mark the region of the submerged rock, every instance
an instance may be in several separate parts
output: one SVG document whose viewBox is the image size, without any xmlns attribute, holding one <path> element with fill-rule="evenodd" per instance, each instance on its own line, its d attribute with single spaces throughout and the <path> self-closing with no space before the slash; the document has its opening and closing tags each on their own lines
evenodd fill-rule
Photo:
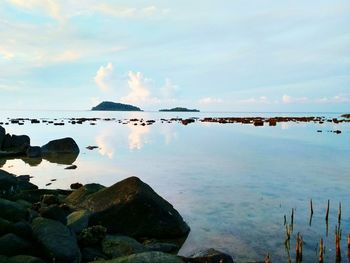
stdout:
<svg viewBox="0 0 350 263">
<path fill-rule="evenodd" d="M 83 206 L 93 212 L 90 218 L 89 225 L 104 225 L 109 233 L 116 233 L 134 237 L 172 238 L 177 238 L 186 236 L 190 229 L 181 216 L 173 207 L 173 206 L 161 197 L 149 186 L 136 177 L 130 177 L 107 188 L 101 190 L 89 196 L 84 203 Z"/>
<path fill-rule="evenodd" d="M 75 141 L 71 138 L 67 137 L 68 138 L 59 139 L 51 141 L 45 145 L 41 147 L 41 148 L 43 155 L 58 154 L 66 154 L 79 153 L 79 148 Z"/>
<path fill-rule="evenodd" d="M 79 263 L 81 259 L 81 255 L 80 252 L 75 235 L 70 231 L 68 227 L 59 222 L 49 219 L 39 217 L 34 219 L 32 223 L 33 235 L 43 248 L 47 257 L 52 261 L 63 263 L 69 262 L 74 263 Z"/>
</svg>

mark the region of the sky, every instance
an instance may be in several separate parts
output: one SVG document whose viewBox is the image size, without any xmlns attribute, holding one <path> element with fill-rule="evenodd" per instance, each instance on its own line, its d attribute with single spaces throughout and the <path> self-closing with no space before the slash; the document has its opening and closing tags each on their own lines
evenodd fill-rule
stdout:
<svg viewBox="0 0 350 263">
<path fill-rule="evenodd" d="M 132 104 L 148 110 L 181 106 L 208 111 L 295 111 L 349 112 L 350 104 L 350 0 L 344 0 L 201 0 L 151 1 L 131 0 L 0 0 L 0 110 L 86 110 L 105 100 Z"/>
</svg>

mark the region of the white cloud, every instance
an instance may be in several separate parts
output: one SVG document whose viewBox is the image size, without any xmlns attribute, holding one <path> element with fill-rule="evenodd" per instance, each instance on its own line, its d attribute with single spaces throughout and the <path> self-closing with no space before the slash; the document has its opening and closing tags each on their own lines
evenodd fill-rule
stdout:
<svg viewBox="0 0 350 263">
<path fill-rule="evenodd" d="M 162 97 L 166 99 L 173 99 L 176 95 L 179 89 L 178 86 L 173 84 L 169 78 L 166 78 L 164 86 L 160 89 Z"/>
<path fill-rule="evenodd" d="M 241 104 L 270 104 L 274 103 L 274 102 L 270 100 L 270 99 L 265 96 L 262 96 L 258 97 L 253 97 L 246 99 L 238 100 L 238 103 Z"/>
<path fill-rule="evenodd" d="M 309 102 L 309 99 L 306 97 L 294 97 L 287 95 L 283 95 L 282 98 L 282 102 L 286 104 L 297 103 L 305 103 Z"/>
<path fill-rule="evenodd" d="M 206 105 L 220 104 L 224 101 L 223 100 L 219 98 L 206 97 L 204 98 L 203 98 L 199 100 L 199 104 Z"/>
<path fill-rule="evenodd" d="M 110 84 L 111 76 L 113 72 L 113 64 L 109 62 L 106 66 L 101 66 L 96 73 L 95 77 L 94 78 L 95 82 L 102 91 L 106 92 L 111 90 Z"/>
<path fill-rule="evenodd" d="M 325 97 L 317 99 L 316 100 L 317 103 L 325 103 L 325 104 L 329 103 L 333 104 L 342 103 L 350 103 L 350 99 L 348 97 L 341 95 L 335 95 L 337 96 L 329 97 Z"/>
</svg>

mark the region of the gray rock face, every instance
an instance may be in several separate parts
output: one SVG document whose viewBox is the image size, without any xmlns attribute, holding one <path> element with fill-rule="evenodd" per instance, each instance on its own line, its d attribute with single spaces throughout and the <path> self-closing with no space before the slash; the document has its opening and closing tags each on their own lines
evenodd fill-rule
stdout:
<svg viewBox="0 0 350 263">
<path fill-rule="evenodd" d="M 103 261 L 97 261 L 93 263 L 100 263 L 104 262 L 105 263 L 184 263 L 184 261 L 178 257 L 174 255 L 167 254 L 160 252 L 142 252 L 144 253 L 135 254 L 128 256 L 117 258 L 111 260 Z"/>
<path fill-rule="evenodd" d="M 81 259 L 81 255 L 80 252 L 75 235 L 69 230 L 69 228 L 59 222 L 49 219 L 39 217 L 34 219 L 32 223 L 33 234 L 36 239 L 41 245 L 44 249 L 46 253 L 47 257 L 49 257 L 51 261 L 55 259 L 55 262 L 65 263 L 66 262 L 75 263 L 79 263 Z"/>
<path fill-rule="evenodd" d="M 26 208 L 19 204 L 15 202 L 10 201 L 5 199 L 0 198 L 0 209 L 1 213 L 0 214 L 1 218 L 2 218 L 9 221 L 15 222 L 23 220 L 25 220 L 28 214 L 28 212 Z"/>
<path fill-rule="evenodd" d="M 59 139 L 51 141 L 45 145 L 41 147 L 42 153 L 43 155 L 58 154 L 78 154 L 80 150 L 79 149 L 78 145 L 76 143 L 73 139 L 68 137 L 68 138 Z"/>
<path fill-rule="evenodd" d="M 109 233 L 116 233 L 133 237 L 171 238 L 177 238 L 186 236 L 190 230 L 188 226 L 183 220 L 181 216 L 173 207 L 173 206 L 153 191 L 151 187 L 144 183 L 138 177 L 130 177 L 107 188 L 101 190 L 89 196 L 84 203 L 83 206 L 93 212 L 90 218 L 89 225 L 101 225 L 106 227 Z"/>
<path fill-rule="evenodd" d="M 10 256 L 14 256 L 20 254 L 29 254 L 33 253 L 33 246 L 27 241 L 15 235 L 15 234 L 10 233 L 0 237 L 0 255 Z"/>
<path fill-rule="evenodd" d="M 116 236 L 108 235 L 102 242 L 102 251 L 107 255 L 112 258 L 115 258 L 129 255 L 149 251 L 143 245 L 134 239 L 126 236 Z"/>
</svg>

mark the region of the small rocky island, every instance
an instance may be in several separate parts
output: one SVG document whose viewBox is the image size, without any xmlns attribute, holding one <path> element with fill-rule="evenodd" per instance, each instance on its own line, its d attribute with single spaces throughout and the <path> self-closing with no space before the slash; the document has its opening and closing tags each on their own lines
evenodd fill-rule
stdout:
<svg viewBox="0 0 350 263">
<path fill-rule="evenodd" d="M 140 108 L 132 105 L 119 103 L 112 102 L 108 101 L 105 101 L 96 106 L 91 109 L 93 111 L 142 111 Z"/>
<path fill-rule="evenodd" d="M 160 109 L 159 112 L 201 112 L 197 109 L 190 109 L 183 107 L 174 107 L 176 108 L 166 109 Z"/>
</svg>

